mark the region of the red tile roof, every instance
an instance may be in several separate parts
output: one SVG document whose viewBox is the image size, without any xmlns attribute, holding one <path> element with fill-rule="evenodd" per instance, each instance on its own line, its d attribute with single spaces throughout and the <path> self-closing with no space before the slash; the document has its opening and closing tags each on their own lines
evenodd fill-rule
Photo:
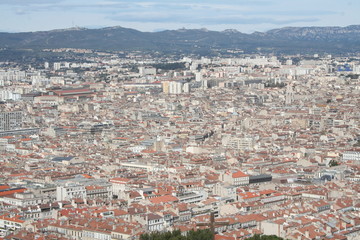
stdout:
<svg viewBox="0 0 360 240">
<path fill-rule="evenodd" d="M 248 177 L 248 175 L 240 171 L 238 171 L 232 174 L 233 179 L 234 178 Z"/>
<path fill-rule="evenodd" d="M 156 204 L 163 203 L 173 202 L 177 202 L 180 200 L 176 197 L 171 195 L 165 195 L 163 196 L 155 197 L 148 200 L 152 203 Z"/>
</svg>

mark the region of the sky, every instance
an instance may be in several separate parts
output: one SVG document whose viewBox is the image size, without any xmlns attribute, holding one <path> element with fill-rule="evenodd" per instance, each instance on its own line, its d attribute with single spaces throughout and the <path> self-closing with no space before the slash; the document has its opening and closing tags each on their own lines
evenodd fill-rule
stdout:
<svg viewBox="0 0 360 240">
<path fill-rule="evenodd" d="M 296 27 L 303 26 L 344 26 L 360 24 L 360 0 L 354 0 L 197 0 L 107 0 L 103 1 L 97 0 L 0 0 L 0 32 L 17 32 L 40 31 L 77 27 L 92 28 L 98 28 L 118 26 L 150 32 L 184 28 L 190 29 L 199 28 L 205 28 L 211 30 L 222 31 L 228 29 L 235 29 L 241 32 L 250 33 L 257 31 L 263 32 L 271 29 L 292 26 Z"/>
</svg>

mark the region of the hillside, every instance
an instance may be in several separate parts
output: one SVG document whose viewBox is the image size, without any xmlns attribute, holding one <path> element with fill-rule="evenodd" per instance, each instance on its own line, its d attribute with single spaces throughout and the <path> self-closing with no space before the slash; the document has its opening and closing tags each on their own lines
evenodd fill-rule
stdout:
<svg viewBox="0 0 360 240">
<path fill-rule="evenodd" d="M 74 28 L 70 29 L 35 32 L 13 33 L 0 33 L 0 48 L 5 49 L 31 49 L 60 48 L 85 48 L 99 50 L 109 50 L 130 51 L 134 50 L 153 51 L 157 51 L 167 53 L 189 53 L 212 54 L 231 49 L 240 49 L 247 53 L 261 52 L 286 53 L 336 53 L 345 54 L 360 51 L 360 25 L 354 25 L 345 27 L 290 27 L 275 29 L 265 32 L 257 32 L 250 34 L 245 34 L 234 30 L 216 31 L 212 31 L 205 29 L 189 29 L 169 30 L 158 32 L 143 32 L 132 29 L 120 27 L 113 27 L 97 29 Z"/>
</svg>

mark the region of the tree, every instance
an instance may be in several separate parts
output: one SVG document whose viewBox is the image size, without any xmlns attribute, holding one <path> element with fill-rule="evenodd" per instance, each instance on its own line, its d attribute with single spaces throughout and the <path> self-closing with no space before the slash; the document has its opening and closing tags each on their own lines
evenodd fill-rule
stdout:
<svg viewBox="0 0 360 240">
<path fill-rule="evenodd" d="M 143 234 L 140 236 L 140 240 L 208 240 L 212 238 L 212 235 L 210 230 L 206 229 L 204 230 L 195 230 L 197 231 L 192 230 L 188 232 L 186 236 L 181 235 L 181 231 L 179 230 L 170 231 L 164 232 L 159 232 L 147 233 Z"/>
<path fill-rule="evenodd" d="M 336 160 L 331 160 L 329 163 L 329 167 L 332 167 L 340 165 Z"/>
<path fill-rule="evenodd" d="M 186 240 L 208 240 L 212 239 L 212 234 L 210 230 L 208 229 L 204 229 L 206 230 L 199 230 L 195 231 L 193 230 L 189 231 L 186 237 Z"/>
<path fill-rule="evenodd" d="M 275 235 L 262 235 L 256 234 L 252 237 L 246 239 L 249 240 L 284 240 L 284 239 Z"/>
</svg>

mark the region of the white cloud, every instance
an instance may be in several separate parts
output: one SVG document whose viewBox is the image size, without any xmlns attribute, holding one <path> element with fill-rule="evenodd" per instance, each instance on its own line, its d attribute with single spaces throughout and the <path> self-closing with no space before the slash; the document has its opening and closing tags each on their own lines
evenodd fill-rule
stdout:
<svg viewBox="0 0 360 240">
<path fill-rule="evenodd" d="M 0 0 L 0 19 L 4 19 L 0 24 L 1 29 L 20 29 L 24 31 L 45 29 L 54 28 L 62 25 L 67 28 L 74 18 L 78 26 L 107 26 L 120 25 L 126 27 L 138 27 L 142 30 L 162 29 L 174 26 L 186 27 L 191 26 L 220 30 L 234 27 L 240 30 L 244 28 L 260 31 L 266 26 L 279 27 L 290 25 L 300 26 L 313 25 L 342 25 L 359 24 L 360 16 L 357 11 L 360 7 L 360 1 L 353 1 L 351 5 L 343 4 L 336 0 L 294 0 L 290 1 L 286 0 L 204 0 L 200 1 L 188 0 L 107 0 L 103 1 L 99 0 Z"/>
</svg>

